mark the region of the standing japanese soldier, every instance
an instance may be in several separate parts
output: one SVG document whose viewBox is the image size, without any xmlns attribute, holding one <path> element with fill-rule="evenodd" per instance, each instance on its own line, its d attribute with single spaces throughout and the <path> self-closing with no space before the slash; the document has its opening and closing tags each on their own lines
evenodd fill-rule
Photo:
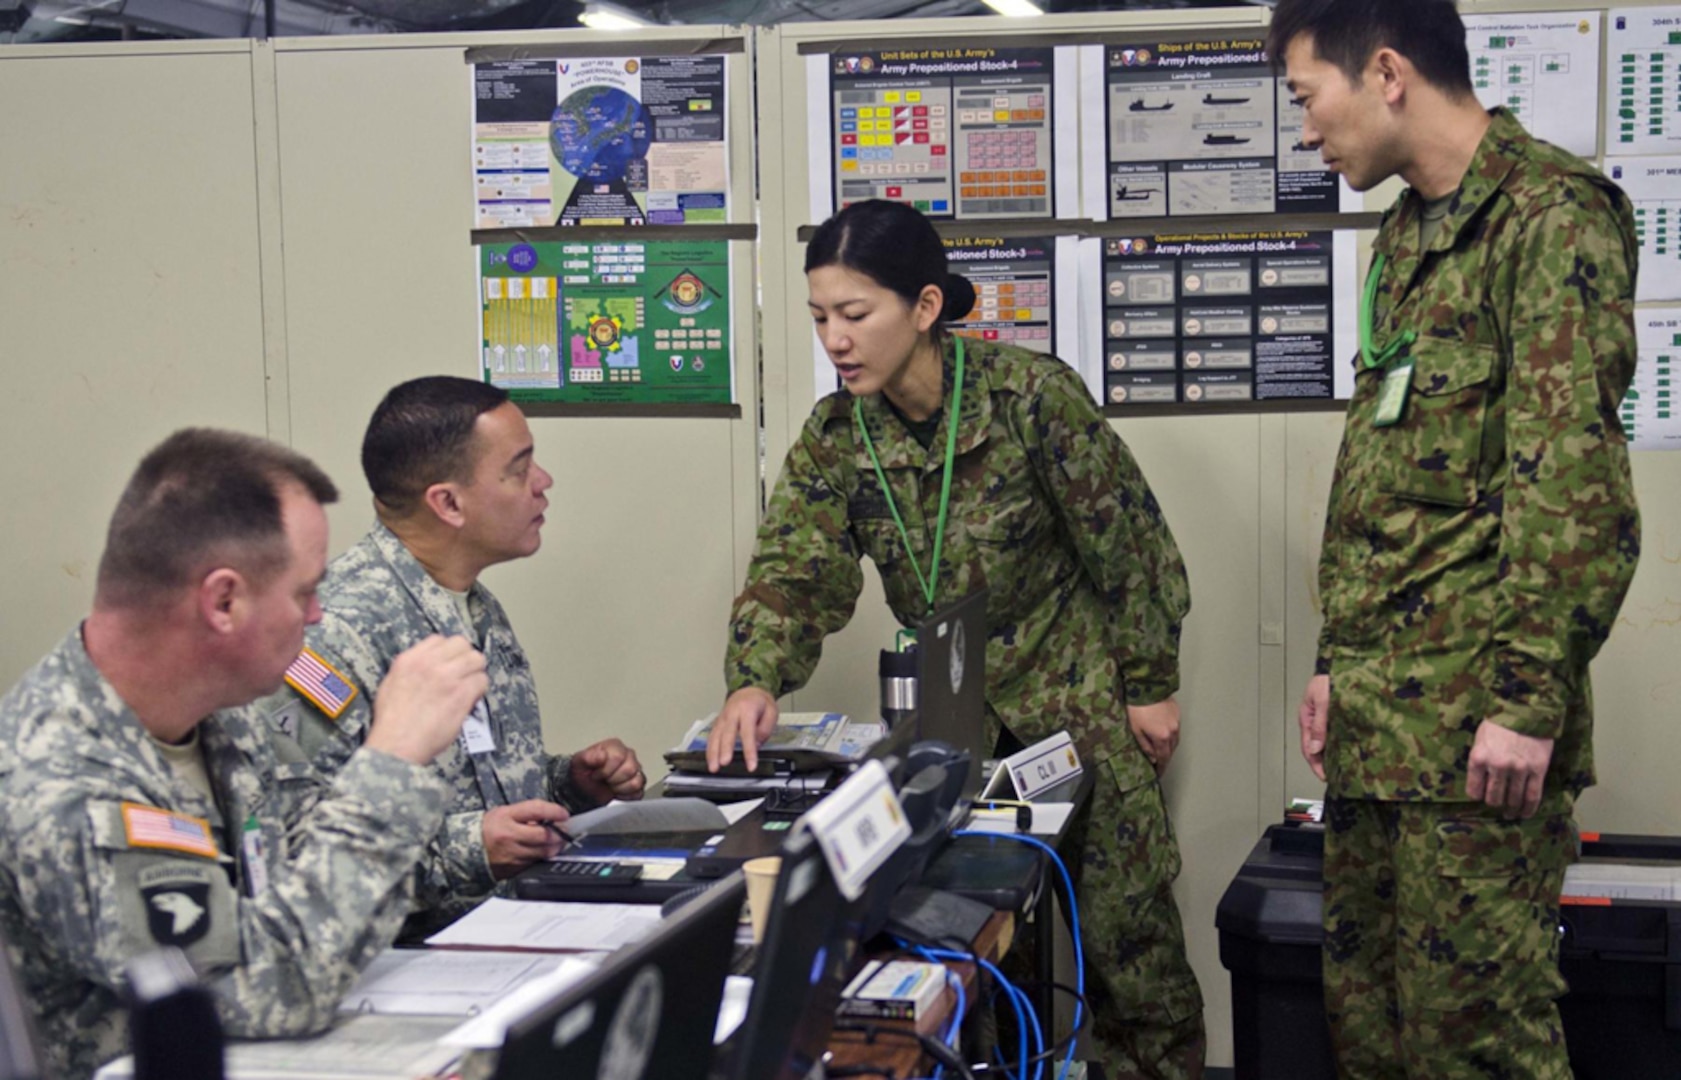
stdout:
<svg viewBox="0 0 1681 1080">
<path fill-rule="evenodd" d="M 1304 140 L 1358 191 L 1399 175 L 1409 186 L 1381 222 L 1363 306 L 1361 352 L 1329 502 L 1319 577 L 1325 617 L 1316 670 L 1299 709 L 1303 755 L 1328 784 L 1324 969 L 1328 1019 L 1343 1078 L 1563 1078 L 1571 1075 L 1555 1000 L 1566 989 L 1556 967 L 1562 875 L 1576 853 L 1573 800 L 1594 781 L 1589 664 L 1611 630 L 1638 559 L 1638 518 L 1619 406 L 1636 368 L 1632 312 L 1638 247 L 1629 200 L 1592 166 L 1530 136 L 1505 109 L 1483 110 L 1472 92 L 1463 23 L 1450 0 L 1279 0 L 1268 47 L 1304 112 Z"/>
</svg>

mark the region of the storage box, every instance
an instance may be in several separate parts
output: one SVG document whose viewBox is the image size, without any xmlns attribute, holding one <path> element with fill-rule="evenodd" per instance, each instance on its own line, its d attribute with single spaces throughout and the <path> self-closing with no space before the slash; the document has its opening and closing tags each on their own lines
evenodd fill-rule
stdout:
<svg viewBox="0 0 1681 1080">
<path fill-rule="evenodd" d="M 1336 1080 L 1325 1017 L 1320 966 L 1323 832 L 1316 826 L 1272 826 L 1256 846 L 1222 897 L 1217 912 L 1221 959 L 1232 979 L 1234 1053 L 1237 1080 Z M 1568 899 L 1561 909 L 1561 969 L 1572 989 L 1559 1003 L 1576 1080 L 1656 1080 L 1681 1076 L 1681 901 Z M 1583 857 L 1643 863 L 1681 862 L 1681 839 L 1584 834 Z"/>
</svg>

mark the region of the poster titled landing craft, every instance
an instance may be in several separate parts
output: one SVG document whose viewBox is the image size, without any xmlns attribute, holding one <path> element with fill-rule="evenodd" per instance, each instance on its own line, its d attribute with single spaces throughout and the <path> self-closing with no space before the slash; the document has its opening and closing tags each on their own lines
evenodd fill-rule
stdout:
<svg viewBox="0 0 1681 1080">
<path fill-rule="evenodd" d="M 726 221 L 728 191 L 724 55 L 603 57 L 488 62 L 473 65 L 475 109 L 473 146 L 477 228 L 496 228 L 565 225 L 615 225 L 721 223 Z"/>
<path fill-rule="evenodd" d="M 1103 46 L 1108 160 L 1108 213 L 1113 218 L 1288 213 L 1330 213 L 1339 210 L 1338 179 L 1325 169 L 1317 152 L 1302 142 L 1302 111 L 1271 67 L 1260 39 L 1219 36 L 1190 41 L 1139 39 Z"/>
</svg>

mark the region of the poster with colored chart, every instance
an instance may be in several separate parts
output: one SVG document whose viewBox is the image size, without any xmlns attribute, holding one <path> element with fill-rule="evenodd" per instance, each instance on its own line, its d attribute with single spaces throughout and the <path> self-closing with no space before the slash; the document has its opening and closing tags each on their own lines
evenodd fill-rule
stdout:
<svg viewBox="0 0 1681 1080">
<path fill-rule="evenodd" d="M 1639 354 L 1636 374 L 1621 408 L 1623 427 L 1633 450 L 1681 450 L 1681 307 L 1639 309 L 1635 315 Z"/>
<path fill-rule="evenodd" d="M 480 246 L 482 371 L 486 381 L 508 390 L 516 401 L 581 403 L 726 404 L 732 401 L 731 322 L 727 241 L 659 242 L 601 241 Z"/>
</svg>

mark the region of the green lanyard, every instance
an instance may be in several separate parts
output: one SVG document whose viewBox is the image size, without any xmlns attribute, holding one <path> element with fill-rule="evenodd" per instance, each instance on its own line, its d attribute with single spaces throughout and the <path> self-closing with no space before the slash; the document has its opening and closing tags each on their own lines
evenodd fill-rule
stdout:
<svg viewBox="0 0 1681 1080">
<path fill-rule="evenodd" d="M 1374 355 L 1374 328 L 1376 299 L 1387 257 L 1382 253 L 1376 253 L 1369 273 L 1364 294 L 1359 331 L 1359 346 L 1363 365 L 1368 370 L 1385 366 L 1404 348 L 1411 345 L 1416 339 L 1416 332 L 1409 330 L 1396 337 L 1383 349 Z"/>
<path fill-rule="evenodd" d="M 933 554 L 930 572 L 925 577 L 912 552 L 910 539 L 862 414 L 861 399 L 854 398 L 854 419 L 869 455 L 889 509 L 906 547 L 906 557 L 915 573 L 926 600 L 928 613 L 932 613 L 946 526 L 965 365 L 965 352 L 962 336 L 955 339 L 955 375 L 937 521 Z"/>
</svg>

